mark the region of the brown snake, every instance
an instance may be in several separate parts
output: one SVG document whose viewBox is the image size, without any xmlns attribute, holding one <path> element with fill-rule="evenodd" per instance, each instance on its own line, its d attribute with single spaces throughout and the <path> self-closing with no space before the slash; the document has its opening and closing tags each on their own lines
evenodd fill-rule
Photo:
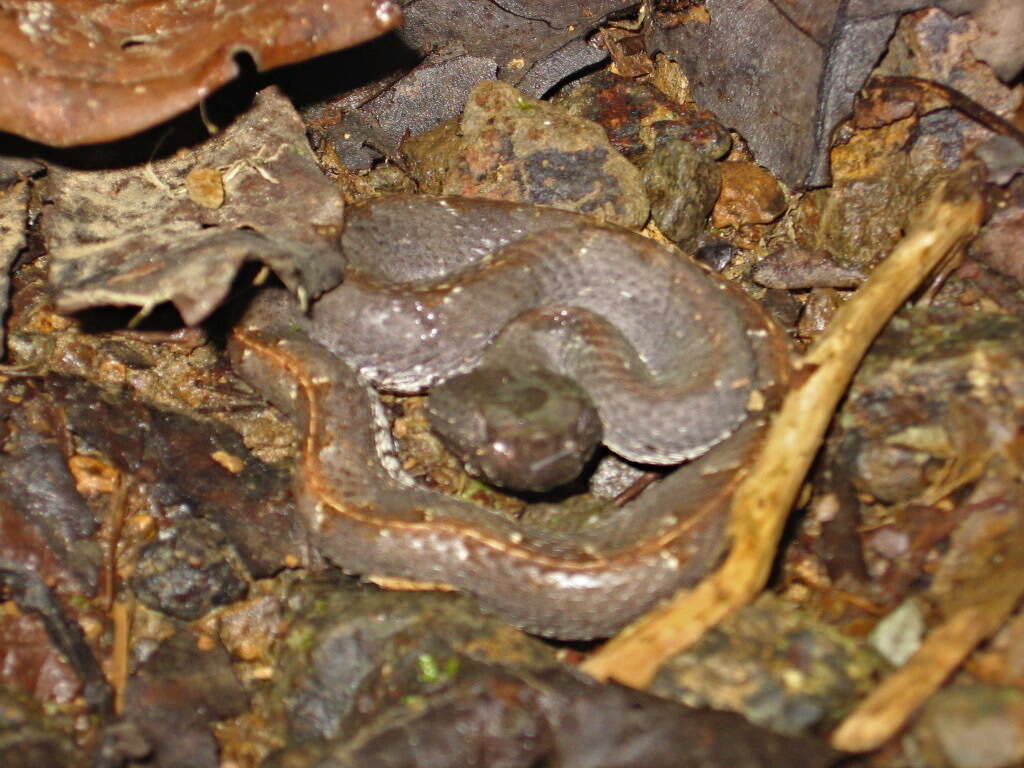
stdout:
<svg viewBox="0 0 1024 768">
<path fill-rule="evenodd" d="M 787 352 L 782 336 L 754 302 L 723 280 L 649 239 L 552 209 L 489 202 L 400 198 L 367 205 L 350 216 L 343 243 L 351 265 L 344 284 L 320 299 L 308 320 L 282 292 L 260 296 L 234 335 L 229 348 L 237 370 L 298 422 L 303 438 L 295 481 L 300 507 L 321 551 L 349 572 L 448 584 L 476 595 L 484 606 L 530 631 L 565 638 L 607 636 L 661 598 L 704 574 L 721 555 L 728 497 L 763 428 L 765 411 L 747 406 L 772 407 L 787 377 Z M 513 318 L 555 306 L 554 318 L 568 317 L 581 306 L 583 322 L 555 323 L 553 341 L 539 342 L 549 357 L 561 352 L 576 360 L 556 372 L 608 378 L 623 372 L 652 383 L 655 393 L 682 392 L 691 404 L 647 419 L 674 440 L 681 431 L 684 448 L 673 449 L 691 459 L 625 506 L 576 525 L 573 530 L 547 528 L 530 516 L 520 521 L 416 485 L 400 469 L 381 405 L 369 379 L 392 390 L 413 391 L 474 366 Z M 629 365 L 605 360 L 605 347 L 582 352 L 578 327 L 588 328 L 591 317 L 611 321 L 637 353 Z M 641 422 L 661 397 L 641 393 L 625 422 Z M 639 384 L 611 378 L 611 386 L 631 399 Z M 387 250 L 401 263 L 375 262 Z"/>
</svg>

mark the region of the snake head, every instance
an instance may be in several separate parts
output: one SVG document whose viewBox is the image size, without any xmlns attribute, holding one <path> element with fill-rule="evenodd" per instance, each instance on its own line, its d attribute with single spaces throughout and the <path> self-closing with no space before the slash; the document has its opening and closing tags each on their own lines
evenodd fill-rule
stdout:
<svg viewBox="0 0 1024 768">
<path fill-rule="evenodd" d="M 581 474 L 601 439 L 601 422 L 589 398 L 574 381 L 548 370 L 537 368 L 518 370 L 486 365 L 450 379 L 432 390 L 428 399 L 427 412 L 430 424 L 445 444 L 464 464 L 468 472 L 481 477 L 493 484 L 515 491 L 543 492 L 572 481 Z"/>
</svg>

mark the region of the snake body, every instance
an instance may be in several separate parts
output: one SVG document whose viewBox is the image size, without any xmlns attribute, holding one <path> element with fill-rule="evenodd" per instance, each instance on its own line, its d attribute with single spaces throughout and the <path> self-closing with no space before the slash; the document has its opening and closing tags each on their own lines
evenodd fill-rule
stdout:
<svg viewBox="0 0 1024 768">
<path fill-rule="evenodd" d="M 496 202 L 398 198 L 371 203 L 351 213 L 342 242 L 350 264 L 344 283 L 320 299 L 308 320 L 280 293 L 259 299 L 233 337 L 230 351 L 240 373 L 300 422 L 304 436 L 296 483 L 301 508 L 323 552 L 351 572 L 446 583 L 477 595 L 482 604 L 528 630 L 569 639 L 607 635 L 664 596 L 702 575 L 721 553 L 725 506 L 740 464 L 757 443 L 764 418 L 747 410 L 751 400 L 770 403 L 785 379 L 786 357 L 782 337 L 753 302 L 691 261 L 643 237 L 551 209 Z M 375 388 L 414 392 L 464 373 L 494 355 L 493 341 L 519 332 L 534 341 L 507 343 L 496 364 L 516 368 L 522 348 L 534 346 L 556 373 L 578 379 L 600 414 L 607 444 L 625 457 L 647 462 L 690 461 L 616 512 L 570 532 L 548 530 L 415 485 L 400 469 Z"/>
</svg>

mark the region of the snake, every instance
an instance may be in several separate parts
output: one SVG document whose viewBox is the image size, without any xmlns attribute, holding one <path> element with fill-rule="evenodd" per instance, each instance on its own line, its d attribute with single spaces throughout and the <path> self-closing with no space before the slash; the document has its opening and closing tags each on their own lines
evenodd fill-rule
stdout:
<svg viewBox="0 0 1024 768">
<path fill-rule="evenodd" d="M 725 550 L 728 500 L 789 377 L 787 342 L 755 301 L 690 258 L 647 237 L 554 208 L 487 200 L 401 196 L 376 200 L 348 211 L 341 244 L 348 263 L 342 284 L 318 298 L 307 316 L 283 290 L 262 292 L 234 330 L 227 349 L 239 374 L 296 421 L 301 437 L 295 476 L 297 505 L 320 551 L 347 572 L 448 586 L 475 595 L 481 606 L 530 632 L 565 639 L 606 637 L 680 587 L 693 583 L 712 568 Z M 454 386 L 454 394 L 437 405 L 437 422 L 455 422 L 454 432 L 480 433 L 478 408 L 497 400 L 507 421 L 528 423 L 531 410 L 571 411 L 576 430 L 570 438 L 526 436 L 527 479 L 511 482 L 526 487 L 552 463 L 531 453 L 537 442 L 555 447 L 556 460 L 597 433 L 610 449 L 631 461 L 679 466 L 620 508 L 568 527 L 545 526 L 542 514 L 515 518 L 417 484 L 401 466 L 380 391 L 408 393 Z M 498 428 L 497 448 L 485 449 L 500 473 L 520 471 Z M 562 395 L 548 393 L 549 379 L 561 382 L 580 407 L 563 406 Z M 502 386 L 525 370 L 528 377 L 503 394 Z M 460 404 L 475 415 L 463 419 Z"/>
</svg>

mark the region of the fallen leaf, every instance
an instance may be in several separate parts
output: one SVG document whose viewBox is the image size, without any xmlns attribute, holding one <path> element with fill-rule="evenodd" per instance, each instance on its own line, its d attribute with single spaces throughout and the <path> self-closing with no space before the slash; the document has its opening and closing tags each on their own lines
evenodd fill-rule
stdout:
<svg viewBox="0 0 1024 768">
<path fill-rule="evenodd" d="M 130 135 L 188 109 L 240 72 L 236 54 L 249 53 L 258 68 L 267 69 L 361 43 L 402 23 L 398 5 L 390 0 L 299 0 L 285 4 L 263 0 L 201 0 L 184 4 L 170 0 L 129 0 L 113 3 L 96 0 L 11 0 L 0 17 L 0 128 L 38 141 L 61 146 L 107 141 Z"/>
<path fill-rule="evenodd" d="M 193 152 L 152 163 L 108 170 L 81 170 L 55 166 L 50 169 L 49 192 L 53 205 L 44 212 L 43 229 L 53 260 L 49 274 L 59 312 L 71 312 L 102 305 L 138 305 L 147 310 L 164 301 L 172 301 L 187 324 L 195 324 L 210 314 L 226 295 L 242 262 L 252 260 L 265 262 L 300 299 L 317 295 L 340 282 L 343 262 L 336 240 L 342 221 L 343 203 L 334 185 L 322 175 L 308 145 L 303 124 L 289 101 L 274 88 L 259 93 L 252 108 L 221 134 L 210 139 Z M 218 169 L 225 202 L 217 207 L 196 202 L 189 192 L 189 177 L 197 169 Z"/>
</svg>

